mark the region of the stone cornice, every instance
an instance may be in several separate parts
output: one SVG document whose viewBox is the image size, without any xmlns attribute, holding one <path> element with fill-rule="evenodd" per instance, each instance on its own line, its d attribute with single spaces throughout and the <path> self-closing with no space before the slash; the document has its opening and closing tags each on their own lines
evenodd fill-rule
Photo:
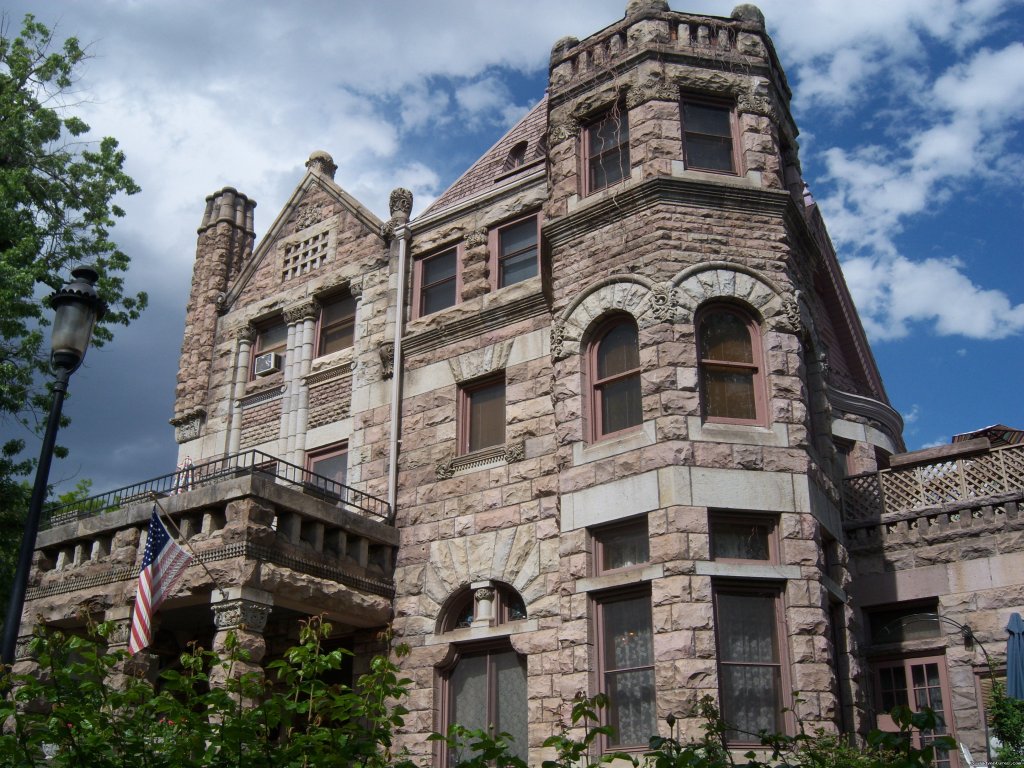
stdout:
<svg viewBox="0 0 1024 768">
<path fill-rule="evenodd" d="M 750 212 L 782 217 L 793 200 L 788 192 L 758 188 L 736 184 L 671 176 L 659 176 L 629 187 L 620 192 L 584 205 L 569 214 L 545 223 L 543 228 L 544 236 L 550 245 L 556 246 L 581 236 L 598 226 L 625 219 L 654 204 L 664 203 Z"/>
<path fill-rule="evenodd" d="M 411 221 L 408 225 L 413 237 L 427 230 L 464 215 L 469 211 L 480 207 L 488 203 L 520 192 L 522 188 L 531 186 L 546 181 L 546 165 L 543 165 L 529 174 L 520 178 L 516 178 L 453 204 L 428 215 Z M 538 205 L 543 201 L 538 200 Z"/>
<path fill-rule="evenodd" d="M 873 398 L 847 392 L 830 387 L 827 390 L 827 396 L 830 404 L 836 409 L 842 412 L 861 416 L 875 421 L 887 428 L 896 442 L 902 444 L 903 419 L 897 411 L 887 404 Z"/>
<path fill-rule="evenodd" d="M 505 327 L 513 323 L 550 312 L 548 303 L 543 293 L 539 291 L 510 301 L 497 303 L 482 309 L 481 311 L 446 321 L 444 317 L 438 317 L 431 326 L 421 331 L 412 333 L 403 340 L 403 355 L 412 355 L 433 350 L 464 339 L 478 336 L 490 331 Z"/>
</svg>

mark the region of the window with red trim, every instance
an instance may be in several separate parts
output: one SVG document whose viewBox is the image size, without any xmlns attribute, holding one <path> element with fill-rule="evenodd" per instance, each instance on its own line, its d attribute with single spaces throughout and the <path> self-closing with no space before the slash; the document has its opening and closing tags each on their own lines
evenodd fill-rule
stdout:
<svg viewBox="0 0 1024 768">
<path fill-rule="evenodd" d="M 585 194 L 596 192 L 629 177 L 630 166 L 628 113 L 624 105 L 618 105 L 584 127 L 583 132 L 583 148 L 585 175 Z"/>
<path fill-rule="evenodd" d="M 598 439 L 642 424 L 641 381 L 637 325 L 630 316 L 620 315 L 600 327 L 590 345 L 589 358 L 592 414 L 592 438 Z"/>
<path fill-rule="evenodd" d="M 505 404 L 505 381 L 503 372 L 500 377 L 488 378 L 462 386 L 459 390 L 459 453 L 463 454 L 503 444 L 505 440 L 506 411 Z"/>
<path fill-rule="evenodd" d="M 273 321 L 264 324 L 258 327 L 250 364 L 249 376 L 250 380 L 255 379 L 255 364 L 257 358 L 268 353 L 276 353 L 280 358 L 280 369 L 283 370 L 286 360 L 288 329 L 286 323 L 279 318 Z"/>
<path fill-rule="evenodd" d="M 739 308 L 726 305 L 715 305 L 701 311 L 698 317 L 697 328 L 701 390 L 704 417 L 709 421 L 743 424 L 755 424 L 764 422 L 764 386 L 761 360 L 760 329 L 751 316 Z"/>
<path fill-rule="evenodd" d="M 932 743 L 936 737 L 950 734 L 951 695 L 946 670 L 946 660 L 944 655 L 910 656 L 873 663 L 876 693 L 877 726 L 881 731 L 896 732 L 900 730 L 889 714 L 896 706 L 909 707 L 914 713 L 928 707 L 936 714 L 936 728 L 926 731 L 913 730 L 911 737 L 914 747 L 923 748 Z M 951 768 L 953 757 L 948 750 L 936 749 L 934 765 L 938 768 Z"/>
<path fill-rule="evenodd" d="M 319 324 L 316 356 L 321 356 L 352 347 L 354 340 L 355 314 L 356 302 L 352 296 L 346 294 L 321 300 L 322 307 Z"/>
<path fill-rule="evenodd" d="M 459 276 L 459 247 L 453 247 L 448 249 L 416 259 L 414 263 L 414 308 L 416 317 L 424 316 L 458 304 Z"/>
<path fill-rule="evenodd" d="M 536 276 L 539 272 L 539 216 L 533 215 L 505 225 L 491 231 L 491 263 L 492 284 L 495 289 L 515 284 Z"/>
<path fill-rule="evenodd" d="M 313 484 L 330 493 L 337 494 L 343 493 L 343 486 L 347 485 L 347 443 L 342 443 L 308 452 L 306 462 L 308 471 L 315 476 L 312 480 Z"/>
<path fill-rule="evenodd" d="M 733 108 L 726 103 L 684 95 L 681 104 L 681 119 L 682 123 L 685 167 L 691 169 L 736 174 L 738 166 L 735 150 L 736 121 Z"/>
</svg>

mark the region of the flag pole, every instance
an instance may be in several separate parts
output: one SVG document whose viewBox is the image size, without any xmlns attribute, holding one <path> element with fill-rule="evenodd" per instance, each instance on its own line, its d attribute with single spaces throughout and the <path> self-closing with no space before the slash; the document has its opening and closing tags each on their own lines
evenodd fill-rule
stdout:
<svg viewBox="0 0 1024 768">
<path fill-rule="evenodd" d="M 193 561 L 199 564 L 204 570 L 212 582 L 215 589 L 220 593 L 223 600 L 228 600 L 228 593 L 219 585 L 216 579 L 201 557 L 182 534 L 179 527 L 160 503 L 158 495 L 153 491 L 149 492 L 155 507 L 159 510 L 159 516 L 168 523 L 173 529 L 177 537 L 181 542 L 193 554 Z"/>
</svg>

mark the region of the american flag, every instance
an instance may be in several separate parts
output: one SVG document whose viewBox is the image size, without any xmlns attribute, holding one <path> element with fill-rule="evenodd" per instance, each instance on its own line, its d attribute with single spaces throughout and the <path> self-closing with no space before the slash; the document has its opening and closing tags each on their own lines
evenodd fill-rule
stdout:
<svg viewBox="0 0 1024 768">
<path fill-rule="evenodd" d="M 150 522 L 142 566 L 140 573 L 132 619 L 129 650 L 132 655 L 148 646 L 152 640 L 151 620 L 154 613 L 182 575 L 193 558 L 171 538 L 154 507 Z"/>
</svg>

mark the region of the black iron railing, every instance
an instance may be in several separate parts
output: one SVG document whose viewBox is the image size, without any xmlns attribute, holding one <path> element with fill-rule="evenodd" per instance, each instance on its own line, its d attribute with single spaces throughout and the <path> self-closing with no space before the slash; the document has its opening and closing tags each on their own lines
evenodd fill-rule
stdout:
<svg viewBox="0 0 1024 768">
<path fill-rule="evenodd" d="M 49 507 L 45 512 L 42 528 L 48 528 L 76 520 L 103 514 L 128 505 L 190 491 L 221 480 L 250 475 L 258 475 L 269 478 L 352 511 L 391 523 L 391 507 L 386 501 L 300 467 L 259 451 L 248 451 L 183 467 L 175 472 L 84 499 Z"/>
</svg>

